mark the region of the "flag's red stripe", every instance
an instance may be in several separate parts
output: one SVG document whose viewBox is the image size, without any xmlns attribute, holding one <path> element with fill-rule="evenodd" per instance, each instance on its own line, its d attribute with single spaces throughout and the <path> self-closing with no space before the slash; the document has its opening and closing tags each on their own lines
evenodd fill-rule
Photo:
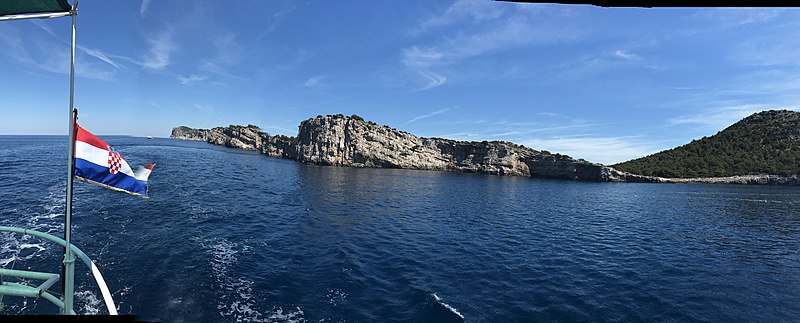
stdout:
<svg viewBox="0 0 800 323">
<path fill-rule="evenodd" d="M 97 137 L 76 124 L 77 130 L 76 137 L 76 141 L 81 141 L 101 149 L 108 150 L 108 145 L 103 141 Z"/>
</svg>

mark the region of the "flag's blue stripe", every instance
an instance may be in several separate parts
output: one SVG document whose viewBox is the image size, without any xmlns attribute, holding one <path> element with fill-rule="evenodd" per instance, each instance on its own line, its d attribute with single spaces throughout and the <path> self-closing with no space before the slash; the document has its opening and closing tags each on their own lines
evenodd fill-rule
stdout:
<svg viewBox="0 0 800 323">
<path fill-rule="evenodd" d="M 116 175 L 109 172 L 107 167 L 100 166 L 80 158 L 75 158 L 75 175 L 86 179 L 125 190 L 131 192 L 146 196 L 146 188 L 147 182 L 138 180 L 119 171 Z"/>
</svg>

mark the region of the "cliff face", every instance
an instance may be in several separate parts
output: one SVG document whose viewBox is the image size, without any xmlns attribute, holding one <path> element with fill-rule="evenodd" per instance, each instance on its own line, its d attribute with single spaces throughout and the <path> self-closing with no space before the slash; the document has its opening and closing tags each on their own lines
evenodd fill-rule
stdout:
<svg viewBox="0 0 800 323">
<path fill-rule="evenodd" d="M 269 156 L 294 159 L 296 155 L 295 146 L 290 137 L 280 136 L 270 136 L 266 133 L 260 130 L 257 126 L 252 125 L 244 126 L 233 125 L 226 127 L 218 127 L 210 129 L 195 129 L 184 126 L 180 126 L 173 129 L 170 136 L 172 138 L 188 140 L 203 141 L 216 145 L 247 150 L 256 150 Z"/>
<path fill-rule="evenodd" d="M 505 175 L 530 175 L 529 168 L 521 158 L 533 154 L 532 150 L 514 147 L 507 143 L 487 143 L 461 142 L 443 139 L 421 138 L 392 128 L 353 118 L 330 116 L 309 119 L 302 122 L 299 129 L 297 147 L 299 161 L 315 164 L 342 166 L 394 168 L 475 172 Z"/>
<path fill-rule="evenodd" d="M 626 181 L 649 182 L 657 179 L 620 172 L 602 165 L 574 159 L 563 155 L 545 153 L 508 142 L 467 142 L 436 138 L 420 138 L 406 132 L 368 122 L 360 118 L 335 115 L 312 118 L 301 122 L 297 138 L 281 136 L 271 136 L 254 126 L 233 126 L 208 129 L 194 129 L 182 126 L 173 129 L 171 138 L 205 141 L 213 144 L 242 149 L 255 150 L 270 156 L 292 159 L 311 164 L 337 166 L 394 168 L 469 172 L 490 174 L 593 181 Z"/>
</svg>

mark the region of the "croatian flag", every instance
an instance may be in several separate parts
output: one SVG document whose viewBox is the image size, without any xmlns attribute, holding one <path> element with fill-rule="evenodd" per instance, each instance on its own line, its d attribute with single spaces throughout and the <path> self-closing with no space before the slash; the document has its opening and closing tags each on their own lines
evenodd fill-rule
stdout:
<svg viewBox="0 0 800 323">
<path fill-rule="evenodd" d="M 144 167 L 140 167 L 134 172 L 120 154 L 116 152 L 106 143 L 75 123 L 76 128 L 75 145 L 75 177 L 81 180 L 100 185 L 115 190 L 120 191 L 147 198 L 147 180 L 155 164 L 148 164 Z"/>
</svg>

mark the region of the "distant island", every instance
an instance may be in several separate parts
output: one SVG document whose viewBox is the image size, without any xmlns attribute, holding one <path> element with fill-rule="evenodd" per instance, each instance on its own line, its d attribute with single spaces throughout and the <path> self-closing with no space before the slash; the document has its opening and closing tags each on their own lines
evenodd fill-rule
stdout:
<svg viewBox="0 0 800 323">
<path fill-rule="evenodd" d="M 297 136 L 271 135 L 254 125 L 219 127 L 208 129 L 196 129 L 184 126 L 173 128 L 170 138 L 204 141 L 212 144 L 247 150 L 255 150 L 269 156 L 290 159 L 309 164 L 334 166 L 416 169 L 423 170 L 449 171 L 587 181 L 649 182 L 656 183 L 681 182 L 755 184 L 788 185 L 800 185 L 800 177 L 782 173 L 773 174 L 760 172 L 735 174 L 744 176 L 711 177 L 699 172 L 689 178 L 672 178 L 658 175 L 668 173 L 644 172 L 629 163 L 640 161 L 658 154 L 616 165 L 611 167 L 560 154 L 537 150 L 506 141 L 461 141 L 439 138 L 421 138 L 406 132 L 365 120 L 357 115 L 347 116 L 336 114 L 311 118 L 301 122 Z M 797 114 L 790 111 L 766 111 L 747 118 L 746 120 L 761 114 L 785 116 L 787 112 Z M 793 140 L 796 148 L 798 139 L 796 135 Z M 797 126 L 786 131 L 798 131 Z M 664 152 L 680 150 L 684 146 Z"/>
</svg>

